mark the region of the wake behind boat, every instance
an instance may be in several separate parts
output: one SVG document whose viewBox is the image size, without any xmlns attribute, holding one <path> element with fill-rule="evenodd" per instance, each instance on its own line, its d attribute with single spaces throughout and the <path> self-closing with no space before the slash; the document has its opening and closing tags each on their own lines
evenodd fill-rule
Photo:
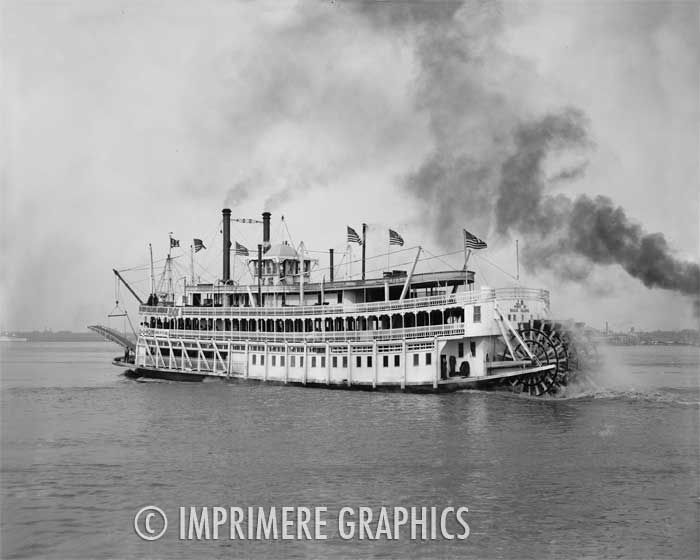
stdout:
<svg viewBox="0 0 700 560">
<path fill-rule="evenodd" d="M 245 246 L 230 241 L 231 210 L 224 208 L 222 223 L 223 244 L 222 277 L 208 284 L 185 279 L 183 295 L 175 297 L 170 253 L 162 275 L 167 279 L 167 289 L 156 294 L 153 267 L 151 263 L 151 293 L 145 303 L 116 269 L 114 273 L 139 301 L 139 327 L 135 342 L 110 328 L 98 325 L 89 327 L 125 349 L 124 355 L 114 360 L 116 366 L 129 367 L 131 376 L 201 382 L 206 377 L 330 388 L 424 392 L 447 392 L 464 389 L 503 389 L 538 396 L 555 393 L 576 375 L 590 350 L 582 325 L 552 320 L 548 290 L 519 287 L 495 288 L 475 285 L 475 273 L 467 268 L 471 252 L 486 248 L 486 243 L 464 229 L 464 269 L 416 273 L 422 250 L 418 247 L 410 270 L 387 270 L 380 277 L 368 278 L 365 269 L 366 227 L 363 223 L 362 236 L 348 226 L 348 243 L 360 244 L 362 269 L 360 278 L 335 279 L 334 251 L 330 249 L 328 269 L 317 269 L 318 262 L 307 255 L 303 242 L 296 249 L 287 242 L 270 244 L 270 212 L 263 212 L 262 221 L 235 219 L 249 223 L 262 223 L 262 240 L 253 259 Z M 245 258 L 254 283 L 244 284 L 231 280 L 231 253 Z M 389 245 L 403 245 L 402 237 L 389 229 Z M 193 248 L 204 243 L 195 238 Z M 172 237 L 170 247 L 180 246 Z"/>
</svg>

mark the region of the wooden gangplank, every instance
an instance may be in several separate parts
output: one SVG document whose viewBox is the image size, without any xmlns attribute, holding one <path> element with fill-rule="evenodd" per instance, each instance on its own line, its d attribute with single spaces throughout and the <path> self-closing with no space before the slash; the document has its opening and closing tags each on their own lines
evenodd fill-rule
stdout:
<svg viewBox="0 0 700 560">
<path fill-rule="evenodd" d="M 87 328 L 99 334 L 108 341 L 113 342 L 130 351 L 135 352 L 135 342 L 116 330 L 102 325 L 91 325 Z"/>
</svg>

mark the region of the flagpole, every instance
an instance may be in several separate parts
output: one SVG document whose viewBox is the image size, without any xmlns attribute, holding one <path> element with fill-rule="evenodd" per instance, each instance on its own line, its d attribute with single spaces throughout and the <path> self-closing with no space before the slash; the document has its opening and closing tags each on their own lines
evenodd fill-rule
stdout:
<svg viewBox="0 0 700 560">
<path fill-rule="evenodd" d="M 194 247 L 192 244 L 190 247 L 191 252 L 190 253 L 190 257 L 191 280 L 193 286 L 195 283 L 194 261 Z"/>
<path fill-rule="evenodd" d="M 391 235 L 389 234 L 388 246 L 387 261 L 387 272 L 390 272 L 390 264 L 391 244 Z"/>
<path fill-rule="evenodd" d="M 365 279 L 365 272 L 366 250 L 366 236 L 367 224 L 363 222 L 362 227 L 362 281 L 366 280 Z"/>
<path fill-rule="evenodd" d="M 516 239 L 516 279 L 519 283 L 519 241 L 520 240 Z"/>
<path fill-rule="evenodd" d="M 352 260 L 352 256 L 351 245 L 352 244 L 348 243 L 346 248 L 347 260 L 346 266 L 346 270 L 347 280 L 351 279 L 352 275 L 352 266 L 351 268 Z"/>
<path fill-rule="evenodd" d="M 464 264 L 465 270 L 465 292 L 469 290 L 469 285 L 468 262 L 471 255 L 472 250 L 467 248 L 466 229 L 464 232 L 464 250 L 465 266 Z"/>
</svg>

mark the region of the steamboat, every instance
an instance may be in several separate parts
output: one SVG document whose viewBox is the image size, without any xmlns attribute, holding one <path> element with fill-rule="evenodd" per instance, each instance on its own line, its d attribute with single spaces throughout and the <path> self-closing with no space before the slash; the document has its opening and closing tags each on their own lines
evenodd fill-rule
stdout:
<svg viewBox="0 0 700 560">
<path fill-rule="evenodd" d="M 138 328 L 132 339 L 107 326 L 95 325 L 88 327 L 124 347 L 124 354 L 113 361 L 130 376 L 185 381 L 201 381 L 210 376 L 231 381 L 260 382 L 343 389 L 444 392 L 466 389 L 501 389 L 537 396 L 557 393 L 581 368 L 580 325 L 554 320 L 550 315 L 549 291 L 518 286 L 499 288 L 475 284 L 475 272 L 468 268 L 471 252 L 485 248 L 487 244 L 464 229 L 464 267 L 459 270 L 416 272 L 422 250 L 419 246 L 408 270 L 387 270 L 373 278 L 365 273 L 366 224 L 361 235 L 348 226 L 348 243 L 358 243 L 362 252 L 361 276 L 337 278 L 333 250 L 328 251 L 329 265 L 321 277 L 317 259 L 310 258 L 302 242 L 297 248 L 285 241 L 272 245 L 270 241 L 271 213 L 263 212 L 261 220 L 233 219 L 262 225 L 262 237 L 256 253 L 231 240 L 231 210 L 222 210 L 222 278 L 206 283 L 184 280 L 183 293 L 176 298 L 172 289 L 157 294 L 153 280 L 149 297 L 144 301 L 116 269 L 115 274 L 139 302 Z M 243 255 L 253 281 L 246 284 L 231 279 L 231 255 Z M 401 236 L 390 229 L 390 244 L 404 245 Z"/>
</svg>

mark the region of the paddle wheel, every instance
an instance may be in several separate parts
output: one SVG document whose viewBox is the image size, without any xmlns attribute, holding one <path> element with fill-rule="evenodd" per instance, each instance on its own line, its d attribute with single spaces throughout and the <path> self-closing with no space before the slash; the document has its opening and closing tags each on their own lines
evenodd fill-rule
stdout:
<svg viewBox="0 0 700 560">
<path fill-rule="evenodd" d="M 524 393 L 534 396 L 540 396 L 557 393 L 562 386 L 566 386 L 584 369 L 597 363 L 597 350 L 590 337 L 586 337 L 583 325 L 555 321 L 550 319 L 530 321 L 513 326 L 501 317 L 504 324 L 502 351 L 499 356 L 500 360 L 543 366 L 553 365 L 555 367 L 545 372 L 511 377 L 503 381 L 514 393 Z"/>
</svg>

